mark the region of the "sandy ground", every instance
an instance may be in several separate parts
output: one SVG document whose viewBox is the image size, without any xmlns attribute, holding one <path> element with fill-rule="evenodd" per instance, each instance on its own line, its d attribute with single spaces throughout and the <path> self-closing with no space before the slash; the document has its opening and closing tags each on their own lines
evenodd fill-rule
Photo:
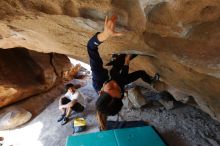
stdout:
<svg viewBox="0 0 220 146">
<path fill-rule="evenodd" d="M 217 122 L 211 119 L 210 116 L 200 110 L 190 106 L 179 104 L 175 109 L 167 111 L 161 106 L 157 106 L 149 107 L 142 109 L 128 109 L 124 108 L 121 112 L 123 119 L 127 120 L 144 120 L 148 121 L 151 126 L 153 124 L 170 146 L 220 146 L 220 123 Z M 0 131 L 0 135 L 5 137 L 4 145 L 2 146 L 7 146 L 11 145 L 16 146 L 64 146 L 66 141 L 67 136 L 72 134 L 71 122 L 63 126 L 57 123 L 57 119 L 60 114 L 58 107 L 58 97 L 57 100 L 50 104 L 44 111 L 25 126 L 18 128 L 14 130 L 4 131 Z M 88 125 L 88 129 L 85 133 L 94 132 L 98 131 L 98 127 L 95 118 L 95 111 L 94 104 L 97 96 L 92 87 L 91 82 L 91 78 L 87 77 L 86 79 L 82 80 L 75 80 L 74 82 L 86 85 L 80 89 L 81 92 L 85 98 L 86 104 L 86 110 L 84 115 L 78 114 L 78 115 L 73 113 L 72 118 L 79 116 L 83 116 L 86 118 Z M 110 117 L 110 119 L 114 119 L 117 117 Z"/>
</svg>

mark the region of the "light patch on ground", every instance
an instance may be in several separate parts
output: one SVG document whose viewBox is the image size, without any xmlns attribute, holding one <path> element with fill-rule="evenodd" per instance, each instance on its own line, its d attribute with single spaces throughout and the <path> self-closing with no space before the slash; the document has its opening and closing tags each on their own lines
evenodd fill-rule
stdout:
<svg viewBox="0 0 220 146">
<path fill-rule="evenodd" d="M 4 137 L 4 146 L 10 146 L 8 145 L 19 146 L 43 146 L 43 145 L 38 139 L 40 135 L 41 131 L 43 127 L 43 123 L 39 121 L 35 123 L 27 125 L 27 126 L 13 130 L 4 131 L 0 131 L 0 135 Z"/>
</svg>

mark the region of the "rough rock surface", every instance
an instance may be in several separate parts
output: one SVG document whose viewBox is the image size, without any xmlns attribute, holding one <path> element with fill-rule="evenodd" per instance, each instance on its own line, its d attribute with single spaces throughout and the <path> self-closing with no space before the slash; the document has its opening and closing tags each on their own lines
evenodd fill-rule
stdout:
<svg viewBox="0 0 220 146">
<path fill-rule="evenodd" d="M 128 99 L 132 104 L 134 107 L 135 108 L 140 108 L 144 105 L 146 104 L 145 98 L 144 97 L 141 93 L 140 89 L 136 88 L 135 88 L 128 90 L 127 97 L 128 98 L 123 99 L 125 100 Z"/>
<path fill-rule="evenodd" d="M 1 118 L 0 123 L 0 130 L 5 130 L 12 129 L 23 124 L 27 122 L 31 119 L 32 115 L 32 114 L 24 109 L 20 108 L 13 108 L 15 109 L 11 109 L 11 110 L 4 113 L 0 115 Z"/>
<path fill-rule="evenodd" d="M 4 0 L 0 2 L 1 9 L 0 12 L 0 48 L 8 49 L 6 48 L 22 47 L 41 52 L 55 52 L 72 56 L 83 61 L 88 62 L 88 57 L 86 51 L 86 44 L 89 38 L 97 31 L 101 31 L 103 22 L 105 15 L 116 13 L 119 19 L 117 29 L 128 30 L 125 36 L 118 38 L 114 38 L 102 44 L 100 49 L 101 55 L 106 61 L 112 51 L 136 49 L 136 50 L 155 54 L 155 58 L 140 57 L 136 58 L 131 66 L 132 70 L 144 69 L 151 74 L 158 72 L 161 74 L 161 80 L 164 88 L 170 91 L 178 100 L 186 102 L 188 96 L 193 97 L 201 109 L 209 114 L 214 118 L 220 121 L 220 64 L 220 46 L 219 42 L 220 26 L 220 4 L 219 0 L 119 0 L 53 0 L 52 2 L 41 0 L 31 0 L 27 1 L 19 0 Z"/>
<path fill-rule="evenodd" d="M 31 96 L 36 95 L 49 90 L 61 79 L 61 73 L 69 68 L 70 64 L 71 66 L 69 59 L 64 55 L 54 54 L 50 53 L 50 54 L 36 52 L 34 51 L 29 51 L 23 48 L 15 48 L 11 49 L 6 50 L 0 49 L 0 108 L 7 105 L 21 100 Z"/>
</svg>

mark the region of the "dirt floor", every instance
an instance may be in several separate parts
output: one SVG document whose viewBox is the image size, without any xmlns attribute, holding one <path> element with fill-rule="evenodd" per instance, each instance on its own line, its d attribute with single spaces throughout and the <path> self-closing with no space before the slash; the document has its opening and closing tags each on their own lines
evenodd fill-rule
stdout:
<svg viewBox="0 0 220 146">
<path fill-rule="evenodd" d="M 157 106 L 147 107 L 143 109 L 128 109 L 124 108 L 121 112 L 124 120 L 143 120 L 148 121 L 150 125 L 154 125 L 161 134 L 166 141 L 170 146 L 220 146 L 220 123 L 217 122 L 211 119 L 209 115 L 193 107 L 186 105 L 179 104 L 175 109 L 171 110 L 166 110 L 161 106 Z M 57 123 L 57 119 L 60 114 L 58 107 L 58 97 L 57 100 L 52 103 L 39 115 L 30 122 L 24 126 L 14 130 L 4 131 L 0 131 L 0 136 L 4 136 L 5 140 L 3 146 L 7 146 L 11 145 L 16 146 L 64 146 L 66 141 L 67 136 L 72 134 L 71 122 L 63 126 Z M 85 133 L 94 132 L 98 131 L 98 127 L 95 118 L 95 110 L 94 105 L 97 95 L 93 89 L 91 83 L 91 78 L 87 77 L 86 79 L 80 80 L 75 80 L 72 82 L 81 84 L 85 86 L 79 89 L 85 98 L 86 104 L 86 110 L 84 114 L 72 114 L 72 118 L 79 116 L 83 116 L 86 118 L 88 125 L 88 129 Z M 110 119 L 116 119 L 116 117 L 110 117 Z"/>
</svg>

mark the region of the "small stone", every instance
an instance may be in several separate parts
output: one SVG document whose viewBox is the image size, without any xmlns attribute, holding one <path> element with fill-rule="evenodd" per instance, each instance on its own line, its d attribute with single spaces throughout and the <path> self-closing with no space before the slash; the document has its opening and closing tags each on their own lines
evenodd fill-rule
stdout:
<svg viewBox="0 0 220 146">
<path fill-rule="evenodd" d="M 137 88 L 133 88 L 130 90 L 128 90 L 128 98 L 131 103 L 132 103 L 133 107 L 137 108 L 141 108 L 142 106 L 146 104 L 145 98 L 143 96 L 140 90 L 138 89 L 140 88 L 135 87 Z"/>
</svg>

